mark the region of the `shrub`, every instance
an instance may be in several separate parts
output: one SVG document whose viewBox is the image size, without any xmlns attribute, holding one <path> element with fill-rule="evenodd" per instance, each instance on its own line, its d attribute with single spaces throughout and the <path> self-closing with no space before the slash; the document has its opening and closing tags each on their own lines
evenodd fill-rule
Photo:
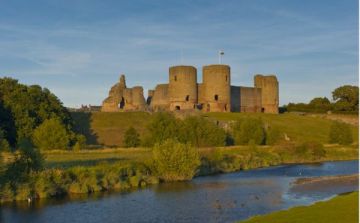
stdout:
<svg viewBox="0 0 360 223">
<path fill-rule="evenodd" d="M 251 118 L 245 118 L 238 120 L 233 126 L 233 135 L 235 142 L 235 144 L 240 145 L 247 145 L 252 140 L 257 145 L 264 144 L 265 140 L 265 134 L 264 125 L 261 119 Z"/>
<path fill-rule="evenodd" d="M 22 139 L 19 143 L 19 154 L 16 153 L 15 160 L 7 165 L 5 172 L 5 179 L 13 184 L 16 182 L 21 182 L 25 180 L 31 172 L 35 171 L 39 171 L 43 169 L 44 162 L 44 158 L 40 152 L 31 144 L 30 140 L 26 139 Z"/>
<path fill-rule="evenodd" d="M 131 127 L 130 128 L 129 127 L 125 133 L 124 138 L 124 143 L 125 147 L 138 147 L 140 145 L 141 141 L 139 137 L 139 135 L 135 128 Z"/>
<path fill-rule="evenodd" d="M 226 142 L 226 138 L 227 136 L 225 131 L 213 122 L 201 117 L 196 117 L 192 116 L 184 119 L 181 123 L 180 133 L 179 140 L 184 143 L 190 143 L 196 147 L 219 146 L 224 146 Z"/>
<path fill-rule="evenodd" d="M 279 129 L 277 128 L 271 127 L 267 130 L 266 135 L 266 144 L 269 145 L 273 145 L 279 142 L 281 138 L 281 133 Z"/>
<path fill-rule="evenodd" d="M 34 130 L 33 137 L 33 141 L 36 146 L 40 149 L 42 150 L 59 149 L 65 149 L 68 147 L 69 141 L 69 136 L 65 127 L 60 121 L 60 120 L 56 118 L 52 118 L 46 120 L 39 126 Z"/>
<path fill-rule="evenodd" d="M 169 181 L 173 181 L 190 180 L 195 174 L 196 170 L 200 164 L 200 160 L 198 151 L 193 147 L 188 144 L 184 144 L 180 143 L 176 140 L 168 139 L 162 144 L 156 144 L 153 150 L 154 167 L 155 171 L 159 176 L 162 180 Z"/>
<path fill-rule="evenodd" d="M 309 142 L 305 142 L 295 147 L 295 155 L 299 157 L 309 157 L 315 160 L 323 158 L 326 154 L 326 150 L 324 148 L 323 144 L 320 143 L 315 141 L 311 141 Z"/>
<path fill-rule="evenodd" d="M 73 150 L 76 151 L 78 151 L 86 148 L 86 139 L 84 135 L 80 135 L 80 134 L 76 136 L 76 142 L 74 146 L 73 145 Z"/>
<path fill-rule="evenodd" d="M 331 126 L 329 136 L 329 142 L 332 143 L 337 143 L 343 145 L 347 145 L 352 143 L 353 142 L 353 138 L 351 129 L 349 125 L 345 123 L 335 121 Z"/>
<path fill-rule="evenodd" d="M 174 115 L 170 113 L 161 112 L 154 114 L 154 118 L 152 121 L 148 126 L 148 129 L 150 134 L 146 140 L 145 140 L 148 145 L 151 146 L 155 145 L 156 143 L 160 143 L 166 140 L 167 139 L 178 139 L 179 133 L 179 122 L 175 117 Z"/>
</svg>

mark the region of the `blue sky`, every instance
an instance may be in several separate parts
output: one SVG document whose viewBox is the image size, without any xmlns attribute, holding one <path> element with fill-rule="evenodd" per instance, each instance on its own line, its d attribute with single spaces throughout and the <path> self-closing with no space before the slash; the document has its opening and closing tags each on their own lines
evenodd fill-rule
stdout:
<svg viewBox="0 0 360 223">
<path fill-rule="evenodd" d="M 232 67 L 232 85 L 253 86 L 253 75 L 259 73 L 277 75 L 280 83 L 280 104 L 291 102 L 306 102 L 317 96 L 331 96 L 331 91 L 337 87 L 345 84 L 358 85 L 358 0 L 222 0 L 185 0 L 181 1 L 161 0 L 97 1 L 85 0 L 57 1 L 53 0 L 39 1 L 0 0 L 0 76 L 10 76 L 26 84 L 38 84 L 51 90 L 61 99 L 66 106 L 78 107 L 82 104 L 100 104 L 121 73 L 125 73 L 128 86 L 140 85 L 144 87 L 145 93 L 159 83 L 167 83 L 169 66 L 180 64 L 183 53 L 183 63 L 198 67 L 198 80 L 201 81 L 201 66 L 218 62 L 217 53 L 220 48 L 226 51 L 222 61 Z"/>
</svg>

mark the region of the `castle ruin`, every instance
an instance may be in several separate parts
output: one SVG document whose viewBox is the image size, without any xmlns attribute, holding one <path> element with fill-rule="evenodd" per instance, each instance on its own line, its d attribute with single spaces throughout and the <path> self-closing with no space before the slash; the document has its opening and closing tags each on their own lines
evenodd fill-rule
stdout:
<svg viewBox="0 0 360 223">
<path fill-rule="evenodd" d="M 107 112 L 124 111 L 165 111 L 188 110 L 200 110 L 206 112 L 249 112 L 278 113 L 279 99 L 279 90 L 278 81 L 275 75 L 262 75 L 258 74 L 254 76 L 254 87 L 232 86 L 231 83 L 230 66 L 221 64 L 204 66 L 202 70 L 202 83 L 197 83 L 197 69 L 192 66 L 174 66 L 169 68 L 169 82 L 166 84 L 158 84 L 154 90 L 149 90 L 147 99 L 145 100 L 142 86 L 136 86 L 128 89 L 125 82 L 125 76 L 121 75 L 119 82 L 114 85 L 109 92 L 109 95 L 103 102 L 101 111 Z"/>
</svg>

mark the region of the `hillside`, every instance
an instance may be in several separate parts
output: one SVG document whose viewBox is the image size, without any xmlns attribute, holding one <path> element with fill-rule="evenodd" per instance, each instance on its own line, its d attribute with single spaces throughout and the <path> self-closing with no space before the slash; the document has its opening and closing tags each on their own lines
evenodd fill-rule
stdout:
<svg viewBox="0 0 360 223">
<path fill-rule="evenodd" d="M 100 144 L 108 146 L 121 146 L 122 144 L 124 132 L 131 126 L 137 129 L 142 137 L 148 132 L 146 127 L 152 119 L 153 115 L 145 112 L 113 112 L 101 113 L 103 112 L 85 113 L 76 112 L 71 114 L 74 119 L 76 130 L 80 133 L 86 135 L 89 144 Z M 202 116 L 224 123 L 229 123 L 243 117 L 258 117 L 263 119 L 265 123 L 271 126 L 277 127 L 290 138 L 291 141 L 296 141 L 296 142 L 317 140 L 322 143 L 327 143 L 330 126 L 333 121 L 326 117 L 321 116 L 290 114 L 291 113 L 276 115 L 272 114 L 252 113 L 201 113 Z M 358 141 L 358 126 L 352 126 L 355 143 Z"/>
</svg>

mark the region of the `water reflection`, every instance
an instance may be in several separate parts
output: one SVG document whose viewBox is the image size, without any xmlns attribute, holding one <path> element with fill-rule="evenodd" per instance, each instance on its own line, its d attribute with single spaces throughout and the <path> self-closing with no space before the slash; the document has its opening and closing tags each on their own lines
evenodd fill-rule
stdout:
<svg viewBox="0 0 360 223">
<path fill-rule="evenodd" d="M 120 193 L 98 193 L 90 195 L 79 195 L 58 199 L 50 199 L 38 200 L 30 204 L 26 202 L 19 202 L 1 207 L 1 222 L 49 222 L 53 223 L 60 222 L 231 222 L 247 218 L 252 215 L 261 214 L 290 207 L 296 205 L 308 204 L 317 200 L 327 198 L 335 194 L 353 190 L 357 190 L 357 185 L 349 184 L 336 184 L 324 190 L 311 188 L 306 190 L 290 189 L 291 182 L 300 177 L 333 175 L 358 173 L 358 161 L 350 161 L 346 162 L 331 162 L 313 165 L 295 165 L 274 167 L 214 176 L 202 177 L 197 178 L 190 182 L 184 182 L 161 184 L 134 192 Z"/>
</svg>

